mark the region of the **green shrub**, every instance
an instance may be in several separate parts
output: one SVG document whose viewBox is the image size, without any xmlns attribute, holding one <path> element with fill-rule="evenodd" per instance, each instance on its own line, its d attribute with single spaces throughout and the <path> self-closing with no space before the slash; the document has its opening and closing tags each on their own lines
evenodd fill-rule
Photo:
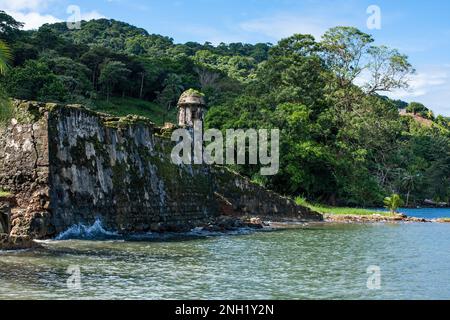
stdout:
<svg viewBox="0 0 450 320">
<path fill-rule="evenodd" d="M 11 195 L 12 194 L 8 192 L 1 189 L 0 190 L 0 197 L 6 197 Z"/>
<path fill-rule="evenodd" d="M 390 197 L 386 197 L 384 201 L 384 203 L 387 209 L 389 209 L 392 214 L 397 213 L 398 209 L 403 205 L 403 201 L 400 196 L 401 195 L 395 194 L 394 194 Z"/>
<path fill-rule="evenodd" d="M 11 103 L 4 93 L 0 92 L 0 127 L 3 127 L 10 123 L 14 113 L 13 110 Z"/>
</svg>

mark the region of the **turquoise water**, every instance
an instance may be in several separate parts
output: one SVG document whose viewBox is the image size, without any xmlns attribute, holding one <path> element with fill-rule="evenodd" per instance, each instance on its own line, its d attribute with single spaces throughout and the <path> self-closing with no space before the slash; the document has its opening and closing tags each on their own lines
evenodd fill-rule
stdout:
<svg viewBox="0 0 450 320">
<path fill-rule="evenodd" d="M 419 208 L 415 209 L 403 208 L 399 208 L 398 211 L 410 217 L 423 218 L 429 220 L 443 218 L 450 218 L 450 208 Z M 387 212 L 388 210 L 384 208 L 380 208 L 375 210 L 380 211 Z"/>
<path fill-rule="evenodd" d="M 432 208 L 410 209 L 406 209 L 402 208 L 404 209 L 399 209 L 399 211 L 409 216 L 413 217 L 429 219 L 446 218 L 450 218 L 450 208 Z"/>
<path fill-rule="evenodd" d="M 153 236 L 141 241 L 112 240 L 108 241 L 92 241 L 72 240 L 45 242 L 41 250 L 13 252 L 0 252 L 0 299 L 450 299 L 450 224 L 426 224 L 406 223 L 402 224 L 389 224 L 347 225 L 330 224 L 311 225 L 299 229 L 265 232 L 247 232 L 210 236 L 189 234 L 182 238 L 167 235 L 163 238 Z M 381 286 L 379 290 L 368 290 L 368 266 L 378 266 L 381 271 Z M 66 272 L 70 266 L 80 267 L 80 288 L 66 286 L 69 276 Z"/>
</svg>

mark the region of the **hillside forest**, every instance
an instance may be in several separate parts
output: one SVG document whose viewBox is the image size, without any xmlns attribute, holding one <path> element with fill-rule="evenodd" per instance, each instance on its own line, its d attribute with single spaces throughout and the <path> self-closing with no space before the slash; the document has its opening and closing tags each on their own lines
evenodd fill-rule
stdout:
<svg viewBox="0 0 450 320">
<path fill-rule="evenodd" d="M 387 98 L 386 93 L 407 87 L 414 69 L 405 55 L 393 48 L 376 45 L 372 36 L 352 27 L 336 27 L 328 30 L 319 41 L 309 34 L 295 34 L 274 44 L 266 43 L 249 44 L 241 43 L 218 44 L 189 42 L 180 45 L 169 37 L 150 33 L 145 30 L 119 21 L 104 19 L 82 22 L 80 30 L 69 30 L 65 23 L 45 25 L 36 30 L 24 31 L 22 23 L 0 10 L 0 87 L 1 103 L 0 122 L 6 122 L 10 114 L 8 98 L 12 98 L 84 105 L 90 109 L 116 115 L 136 114 L 150 118 L 155 123 L 175 122 L 177 99 L 183 91 L 192 88 L 204 92 L 209 108 L 205 126 L 218 129 L 277 128 L 281 130 L 280 153 L 280 172 L 274 176 L 259 176 L 259 166 L 237 166 L 233 168 L 254 181 L 280 193 L 295 197 L 299 196 L 313 202 L 346 206 L 380 206 L 387 195 L 399 193 L 407 206 L 421 205 L 425 199 L 450 203 L 450 118 L 433 114 L 428 107 L 418 102 L 408 103 Z"/>
</svg>

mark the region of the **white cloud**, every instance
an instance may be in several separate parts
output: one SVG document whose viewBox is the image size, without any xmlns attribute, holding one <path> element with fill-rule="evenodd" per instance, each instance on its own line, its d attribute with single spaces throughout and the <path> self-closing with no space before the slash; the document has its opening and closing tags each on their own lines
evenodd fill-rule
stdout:
<svg viewBox="0 0 450 320">
<path fill-rule="evenodd" d="M 0 0 L 0 8 L 20 22 L 24 22 L 24 30 L 28 30 L 37 29 L 44 24 L 60 22 L 64 21 L 69 18 L 69 14 L 62 19 L 60 18 L 45 12 L 49 5 L 53 0 Z M 96 11 L 84 12 L 81 9 L 81 20 L 90 21 L 88 20 L 105 18 L 105 16 Z"/>
<path fill-rule="evenodd" d="M 36 29 L 43 25 L 43 24 L 61 22 L 62 20 L 48 14 L 41 14 L 37 12 L 32 12 L 26 13 L 15 11 L 11 11 L 7 10 L 6 13 L 14 17 L 17 21 L 25 23 L 24 28 L 25 30 L 29 30 Z"/>
<path fill-rule="evenodd" d="M 330 19 L 310 18 L 304 18 L 298 15 L 293 15 L 284 13 L 280 13 L 269 17 L 265 17 L 241 22 L 236 25 L 231 24 L 227 24 L 225 29 L 214 28 L 209 25 L 189 24 L 183 24 L 181 28 L 176 31 L 181 32 L 192 38 L 194 36 L 199 42 L 208 41 L 214 44 L 235 42 L 255 42 L 260 41 L 262 42 L 271 41 L 275 43 L 284 38 L 291 36 L 296 33 L 311 34 L 318 40 L 327 29 L 334 24 Z"/>
<path fill-rule="evenodd" d="M 423 96 L 427 94 L 431 91 L 443 85 L 448 84 L 449 76 L 449 70 L 442 69 L 440 70 L 431 70 L 418 73 L 410 77 L 410 85 L 408 89 L 397 90 L 390 94 L 394 97 L 401 98 L 414 98 Z"/>
<path fill-rule="evenodd" d="M 52 0 L 0 0 L 0 8 L 4 8 L 2 10 L 6 11 L 10 11 L 14 12 L 27 10 L 36 11 L 40 11 L 48 6 L 48 3 Z"/>
<path fill-rule="evenodd" d="M 409 88 L 396 90 L 389 92 L 380 92 L 380 94 L 385 95 L 393 99 L 397 99 L 409 102 L 421 102 L 437 114 L 441 114 L 446 116 L 450 116 L 450 65 L 445 64 L 441 66 L 426 66 L 420 69 L 416 74 L 409 76 Z M 355 84 L 361 86 L 368 82 L 370 80 L 370 76 L 368 72 L 364 72 L 356 79 Z"/>
<path fill-rule="evenodd" d="M 25 23 L 24 29 L 26 30 L 35 29 L 46 23 L 53 23 L 61 21 L 61 20 L 52 15 L 42 13 L 48 6 L 52 0 L 0 0 L 0 8 L 8 14 L 14 17 L 18 21 Z"/>
<path fill-rule="evenodd" d="M 444 65 L 442 66 L 429 66 L 421 70 L 415 75 L 411 76 L 410 87 L 405 90 L 397 90 L 386 95 L 394 99 L 401 99 L 409 102 L 414 101 L 421 102 L 434 111 L 435 113 L 450 116 L 450 65 Z"/>
</svg>

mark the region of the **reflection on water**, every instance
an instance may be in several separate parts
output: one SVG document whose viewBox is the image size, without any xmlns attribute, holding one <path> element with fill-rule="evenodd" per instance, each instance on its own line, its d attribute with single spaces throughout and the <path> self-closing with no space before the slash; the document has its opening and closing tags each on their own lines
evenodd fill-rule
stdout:
<svg viewBox="0 0 450 320">
<path fill-rule="evenodd" d="M 45 248 L 36 251 L 0 252 L 0 299 L 12 298 L 57 299 L 284 299 L 450 299 L 450 224 L 376 224 L 371 225 L 319 225 L 284 231 L 254 233 L 250 234 L 180 239 L 176 241 L 147 241 L 131 242 L 118 240 L 97 242 L 76 240 L 48 242 L 43 244 Z M 372 265 L 380 266 L 382 274 L 381 290 L 372 291 L 367 289 L 367 268 Z M 69 290 L 66 283 L 69 276 L 66 272 L 70 265 L 79 265 L 81 270 L 81 290 Z"/>
</svg>

